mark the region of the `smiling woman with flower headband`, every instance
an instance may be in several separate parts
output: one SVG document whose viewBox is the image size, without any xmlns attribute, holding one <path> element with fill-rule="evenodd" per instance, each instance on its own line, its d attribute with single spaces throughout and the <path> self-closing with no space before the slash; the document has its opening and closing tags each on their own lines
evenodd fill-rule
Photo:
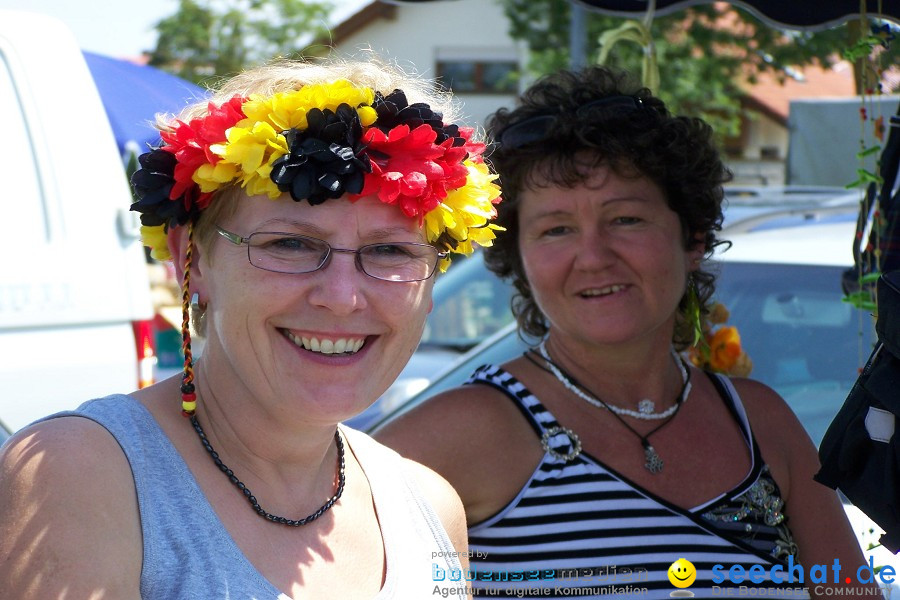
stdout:
<svg viewBox="0 0 900 600">
<path fill-rule="evenodd" d="M 448 570 L 465 567 L 465 523 L 458 497 L 442 478 L 339 423 L 367 408 L 393 381 L 415 349 L 423 329 L 435 272 L 447 268 L 450 252 L 470 253 L 473 243 L 490 245 L 499 190 L 469 129 L 451 124 L 442 99 L 426 83 L 376 63 L 282 63 L 246 72 L 226 83 L 213 98 L 162 124 L 163 146 L 143 155 L 133 180 L 144 240 L 159 260 L 173 259 L 183 284 L 184 374 L 135 393 L 92 400 L 71 413 L 56 414 L 16 433 L 0 455 L 0 574 L 4 598 L 423 598 L 433 594 L 432 565 Z M 202 357 L 194 359 L 190 330 L 205 337 Z"/>
</svg>

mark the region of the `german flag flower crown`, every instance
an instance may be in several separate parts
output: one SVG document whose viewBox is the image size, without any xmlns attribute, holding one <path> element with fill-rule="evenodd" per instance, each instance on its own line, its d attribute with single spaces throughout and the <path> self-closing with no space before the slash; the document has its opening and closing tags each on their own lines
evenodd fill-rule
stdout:
<svg viewBox="0 0 900 600">
<path fill-rule="evenodd" d="M 307 200 L 312 206 L 346 194 L 351 201 L 372 194 L 424 225 L 427 241 L 443 250 L 465 254 L 473 252 L 472 242 L 489 247 L 499 227 L 488 222 L 496 216 L 495 204 L 500 201 L 500 189 L 482 157 L 485 145 L 471 141 L 473 129 L 444 124 L 441 115 L 424 103 L 409 104 L 403 91 L 395 90 L 386 96 L 369 88 L 358 86 L 345 79 L 326 83 L 308 84 L 296 90 L 268 95 L 235 96 L 221 105 L 209 104 L 206 115 L 185 122 L 178 120 L 160 134 L 164 145 L 138 157 L 141 167 L 131 178 L 138 199 L 131 209 L 141 213 L 142 239 L 157 260 L 171 259 L 166 242 L 167 232 L 196 218 L 213 200 L 215 192 L 238 183 L 250 195 L 266 195 L 274 199 L 287 192 L 296 201 Z M 450 259 L 443 260 L 440 269 L 445 270 Z"/>
</svg>

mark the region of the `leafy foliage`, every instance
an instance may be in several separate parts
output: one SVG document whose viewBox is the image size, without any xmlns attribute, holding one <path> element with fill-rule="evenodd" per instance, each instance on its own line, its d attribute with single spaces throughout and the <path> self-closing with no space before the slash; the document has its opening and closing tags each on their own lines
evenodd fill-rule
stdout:
<svg viewBox="0 0 900 600">
<path fill-rule="evenodd" d="M 332 6 L 325 3 L 303 0 L 180 0 L 178 11 L 157 23 L 158 39 L 156 48 L 151 52 L 149 64 L 196 83 L 216 77 L 224 77 L 277 56 L 298 56 L 312 39 L 323 34 L 326 28 L 326 17 Z"/>
<path fill-rule="evenodd" d="M 816 32 L 776 30 L 748 13 L 724 3 L 700 5 L 653 19 L 650 33 L 657 53 L 660 79 L 659 90 L 654 90 L 675 112 L 699 116 L 709 121 L 720 135 L 738 135 L 742 113 L 740 98 L 745 95 L 741 85 L 755 82 L 759 73 L 768 72 L 783 80 L 793 75 L 792 68 L 813 64 L 829 67 L 840 58 L 841 50 L 854 45 L 849 28 L 841 27 Z M 500 0 L 511 23 L 511 37 L 526 41 L 531 50 L 530 75 L 535 76 L 569 66 L 570 4 L 568 0 Z M 597 42 L 603 33 L 621 26 L 625 19 L 607 16 L 586 9 L 587 44 L 589 61 L 595 61 L 600 49 Z M 639 75 L 645 50 L 638 44 L 618 43 L 611 51 L 607 63 Z"/>
</svg>

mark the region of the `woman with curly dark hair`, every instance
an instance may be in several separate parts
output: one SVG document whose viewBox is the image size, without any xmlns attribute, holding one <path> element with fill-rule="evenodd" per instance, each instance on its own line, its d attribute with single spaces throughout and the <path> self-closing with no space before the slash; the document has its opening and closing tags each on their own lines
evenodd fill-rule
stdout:
<svg viewBox="0 0 900 600">
<path fill-rule="evenodd" d="M 500 366 L 481 366 L 464 386 L 437 396 L 379 431 L 381 441 L 437 470 L 455 486 L 465 504 L 473 559 L 471 577 L 484 594 L 515 586 L 529 597 L 614 597 L 669 598 L 671 593 L 707 597 L 747 579 L 728 577 L 733 564 L 754 575 L 751 586 L 793 588 L 795 598 L 819 593 L 782 575 L 795 566 L 832 565 L 837 558 L 845 569 L 862 565 L 862 557 L 835 493 L 812 481 L 818 466 L 815 448 L 788 406 L 773 390 L 758 382 L 706 373 L 686 363 L 679 353 L 692 344 L 715 287 L 709 262 L 722 221 L 723 184 L 730 176 L 715 147 L 711 128 L 700 119 L 672 115 L 660 100 L 618 71 L 592 66 L 581 72 L 560 72 L 540 80 L 523 94 L 515 110 L 499 110 L 487 124 L 496 146 L 490 158 L 505 191 L 497 223 L 507 229 L 485 253 L 490 269 L 515 284 L 514 310 L 521 333 L 540 342 L 521 357 Z M 784 594 L 787 590 L 763 589 L 752 592 Z M 844 585 L 842 576 L 827 584 Z"/>
</svg>

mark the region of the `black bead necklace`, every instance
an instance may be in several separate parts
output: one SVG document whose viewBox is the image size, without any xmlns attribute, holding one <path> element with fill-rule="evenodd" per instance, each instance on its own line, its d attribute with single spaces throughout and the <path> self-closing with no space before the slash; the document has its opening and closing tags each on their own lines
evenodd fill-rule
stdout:
<svg viewBox="0 0 900 600">
<path fill-rule="evenodd" d="M 339 431 L 335 430 L 335 439 L 337 446 L 339 463 L 338 484 L 335 493 L 321 507 L 311 514 L 298 520 L 294 520 L 269 513 L 262 508 L 253 494 L 220 459 L 218 454 L 212 447 L 195 415 L 191 415 L 190 420 L 204 447 L 210 455 L 215 464 L 244 495 L 257 513 L 268 521 L 294 527 L 305 525 L 319 518 L 332 507 L 341 496 L 345 485 L 345 464 L 344 445 Z"/>
</svg>

